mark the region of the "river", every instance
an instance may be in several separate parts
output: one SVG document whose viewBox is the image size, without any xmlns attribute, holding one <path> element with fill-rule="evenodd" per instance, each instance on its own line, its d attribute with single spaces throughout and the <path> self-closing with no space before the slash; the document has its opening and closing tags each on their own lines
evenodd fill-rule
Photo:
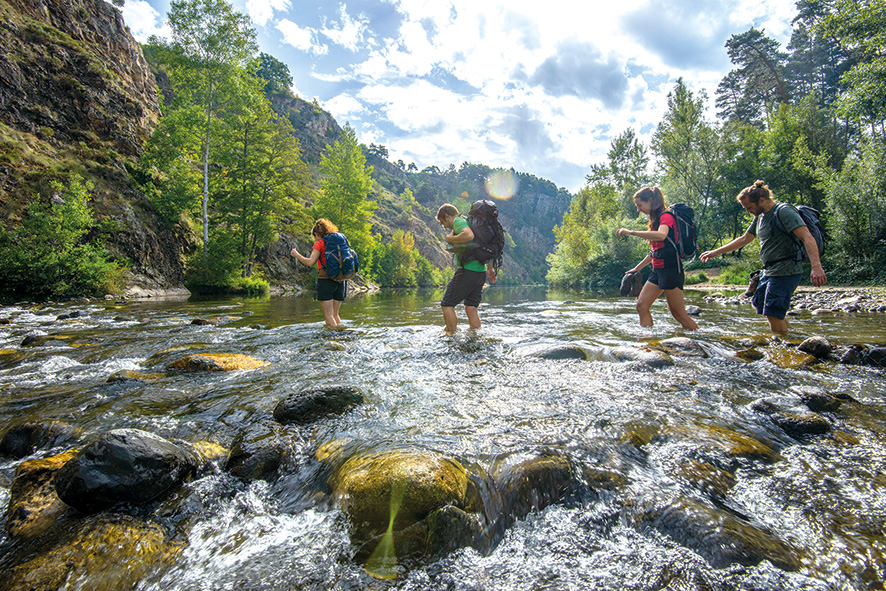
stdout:
<svg viewBox="0 0 886 591">
<path fill-rule="evenodd" d="M 438 291 L 386 291 L 349 300 L 342 307 L 345 331 L 325 331 L 318 305 L 309 298 L 103 301 L 0 309 L 12 324 L 0 325 L 0 433 L 19 422 L 61 420 L 93 434 L 126 426 L 189 442 L 212 441 L 226 447 L 247 427 L 269 420 L 276 404 L 288 394 L 319 384 L 357 385 L 366 395 L 362 406 L 291 430 L 294 459 L 277 479 L 244 482 L 219 469 L 187 484 L 184 494 L 202 505 L 185 520 L 152 515 L 181 548 L 171 565 L 143 569 L 130 586 L 138 590 L 380 589 L 573 590 L 882 589 L 886 571 L 886 446 L 886 377 L 882 369 L 833 363 L 786 368 L 769 360 L 786 343 L 771 338 L 764 320 L 747 307 L 711 303 L 698 292 L 687 292 L 687 303 L 700 306 L 699 331 L 687 334 L 670 317 L 662 301 L 653 306 L 654 329 L 640 328 L 631 299 L 530 288 L 493 287 L 484 294 L 481 331 L 444 337 Z M 577 467 L 583 486 L 568 498 L 510 522 L 485 552 L 469 547 L 402 568 L 395 580 L 383 581 L 368 575 L 338 507 L 315 491 L 318 474 L 309 461 L 318 446 L 334 440 L 356 441 L 373 448 L 428 449 L 485 472 L 539 453 L 559 453 Z M 789 344 L 817 334 L 842 344 L 886 344 L 886 313 L 815 317 L 807 313 L 793 318 Z M 794 406 L 811 395 L 834 397 L 840 406 L 818 412 L 828 426 L 825 433 L 789 434 L 758 401 Z M 170 360 L 192 352 L 243 353 L 270 364 L 250 371 L 188 373 L 165 370 Z M 617 354 L 622 350 L 657 349 L 659 340 L 687 336 L 699 346 L 688 354 L 672 351 L 673 364 L 653 365 Z M 588 360 L 543 358 L 538 352 L 567 343 L 588 351 Z M 6 504 L 17 459 L 0 459 L 0 502 Z M 64 588 L 98 589 L 106 574 L 82 572 Z M 125 370 L 142 373 L 142 379 L 108 381 Z M 762 359 L 748 362 L 735 354 L 756 349 Z M 221 319 L 216 325 L 192 325 L 194 318 Z M 40 335 L 36 345 L 20 346 L 27 334 Z"/>
</svg>

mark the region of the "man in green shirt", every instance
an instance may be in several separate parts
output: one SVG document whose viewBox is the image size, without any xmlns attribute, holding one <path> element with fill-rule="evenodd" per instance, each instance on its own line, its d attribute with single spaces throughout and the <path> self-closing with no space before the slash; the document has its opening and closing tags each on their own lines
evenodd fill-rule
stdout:
<svg viewBox="0 0 886 591">
<path fill-rule="evenodd" d="M 764 268 L 752 301 L 758 313 L 766 316 L 772 332 L 781 333 L 787 332 L 789 325 L 785 319 L 792 295 L 802 278 L 803 265 L 796 257 L 798 248 L 794 240 L 793 235 L 804 244 L 811 266 L 810 281 L 818 288 L 826 283 L 826 276 L 822 267 L 816 241 L 794 207 L 778 207 L 768 187 L 759 179 L 754 185 L 743 190 L 736 199 L 754 219 L 746 233 L 720 248 L 702 253 L 700 260 L 704 262 L 721 254 L 741 248 L 759 237 L 761 242 L 761 257 Z M 781 224 L 781 229 L 773 217 L 777 215 Z"/>
<path fill-rule="evenodd" d="M 456 256 L 456 272 L 447 287 L 441 303 L 445 324 L 446 335 L 451 335 L 456 332 L 458 320 L 454 307 L 463 301 L 471 330 L 481 327 L 478 308 L 481 301 L 483 287 L 487 278 L 493 284 L 496 280 L 496 272 L 492 262 L 485 265 L 475 260 L 466 261 L 463 265 Z M 465 218 L 461 217 L 456 207 L 447 203 L 439 208 L 436 218 L 450 232 L 445 238 L 447 244 L 455 246 L 467 244 L 475 238 Z"/>
</svg>

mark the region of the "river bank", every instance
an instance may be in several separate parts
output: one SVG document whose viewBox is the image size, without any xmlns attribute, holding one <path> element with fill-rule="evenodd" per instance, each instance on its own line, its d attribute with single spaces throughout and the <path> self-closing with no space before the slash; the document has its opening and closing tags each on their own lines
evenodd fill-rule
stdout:
<svg viewBox="0 0 886 591">
<path fill-rule="evenodd" d="M 886 312 L 886 287 L 850 286 L 830 286 L 818 287 L 801 285 L 795 292 L 792 299 L 792 310 L 827 311 L 848 313 L 867 312 Z M 748 285 L 723 285 L 706 282 L 685 287 L 685 289 L 705 292 L 706 299 L 731 301 L 736 304 L 748 299 L 743 295 Z"/>
</svg>

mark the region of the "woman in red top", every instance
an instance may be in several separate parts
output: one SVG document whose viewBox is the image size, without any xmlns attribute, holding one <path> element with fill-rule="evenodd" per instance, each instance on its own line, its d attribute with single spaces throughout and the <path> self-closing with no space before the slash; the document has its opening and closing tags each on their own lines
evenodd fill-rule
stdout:
<svg viewBox="0 0 886 591">
<path fill-rule="evenodd" d="M 302 256 L 295 248 L 291 250 L 291 255 L 307 266 L 311 266 L 316 262 L 319 270 L 317 282 L 317 299 L 320 303 L 325 319 L 327 327 L 334 328 L 342 324 L 339 312 L 342 302 L 345 298 L 347 289 L 345 281 L 341 282 L 329 279 L 326 273 L 325 243 L 323 237 L 331 233 L 338 232 L 336 225 L 327 219 L 321 218 L 316 221 L 312 231 L 315 242 L 312 247 L 312 251 L 309 257 Z"/>
<path fill-rule="evenodd" d="M 664 292 L 670 313 L 685 329 L 694 330 L 699 327 L 686 311 L 683 292 L 684 282 L 683 268 L 673 243 L 677 228 L 675 216 L 667 211 L 664 197 L 659 187 L 644 187 L 634 195 L 633 200 L 638 211 L 649 216 L 648 231 L 637 231 L 621 228 L 617 230 L 617 234 L 635 236 L 649 241 L 652 251 L 637 265 L 626 273 L 638 272 L 651 262 L 653 269 L 638 298 L 636 306 L 640 319 L 641 326 L 648 327 L 654 326 L 650 310 L 652 305 L 659 296 Z"/>
</svg>

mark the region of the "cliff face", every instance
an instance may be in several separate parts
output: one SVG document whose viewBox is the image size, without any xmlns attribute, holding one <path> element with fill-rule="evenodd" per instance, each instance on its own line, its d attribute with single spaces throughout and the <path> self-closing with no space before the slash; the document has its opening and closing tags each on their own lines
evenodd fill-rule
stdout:
<svg viewBox="0 0 886 591">
<path fill-rule="evenodd" d="M 111 222 L 119 229 L 105 238 L 108 247 L 127 260 L 132 267 L 128 290 L 134 294 L 184 292 L 182 255 L 186 247 L 175 233 L 164 228 L 153 208 L 134 183 L 129 173 L 160 116 L 156 84 L 137 42 L 131 37 L 118 9 L 102 0 L 0 0 L 0 215 L 0 223 L 15 224 L 28 202 L 47 196 L 50 180 L 63 180 L 75 172 L 95 183 L 92 206 L 98 218 Z"/>
<path fill-rule="evenodd" d="M 102 0 L 0 0 L 0 14 L 4 23 L 0 26 L 0 119 L 9 126 L 45 139 L 56 145 L 78 141 L 91 142 L 100 141 L 124 155 L 138 156 L 160 114 L 156 86 L 137 42 L 131 37 L 118 10 Z"/>
</svg>

